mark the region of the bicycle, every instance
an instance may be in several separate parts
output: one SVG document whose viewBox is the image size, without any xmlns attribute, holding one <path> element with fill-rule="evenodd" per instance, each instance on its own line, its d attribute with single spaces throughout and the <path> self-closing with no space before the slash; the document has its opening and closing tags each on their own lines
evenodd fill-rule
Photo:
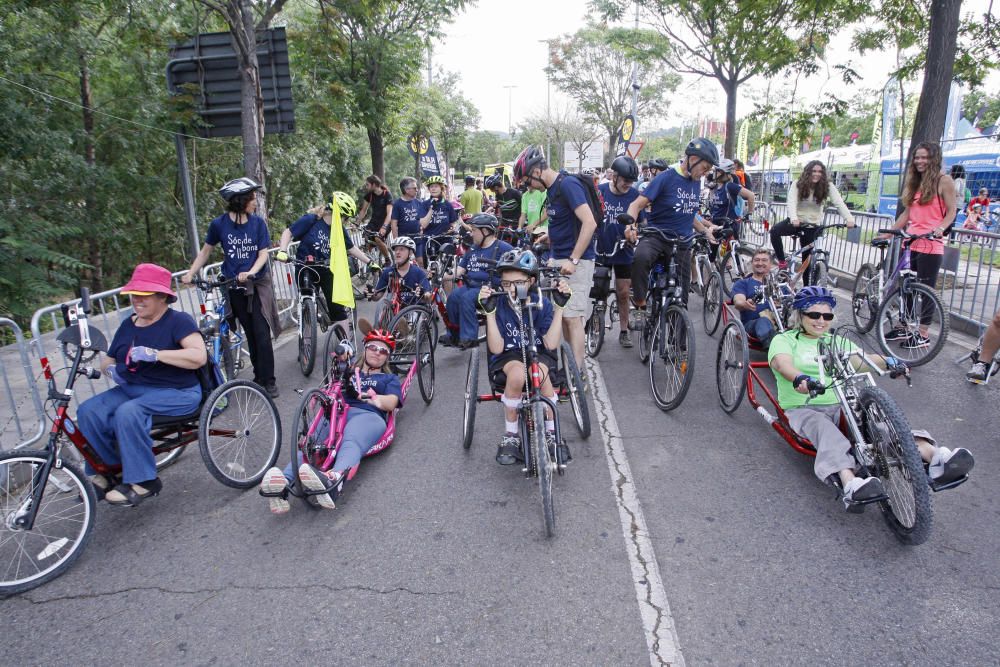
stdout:
<svg viewBox="0 0 1000 667">
<path fill-rule="evenodd" d="M 112 480 L 120 479 L 121 466 L 104 463 L 68 413 L 77 378 L 100 379 L 100 370 L 84 365 L 108 350 L 108 342 L 100 330 L 89 326 L 88 319 L 91 309 L 89 290 L 82 289 L 79 301 L 61 306 L 65 327 L 57 339 L 72 357 L 63 390 L 57 388 L 54 371 L 47 356 L 39 359 L 48 387 L 47 401 L 53 409 L 49 437 L 43 449 L 6 451 L 0 454 L 0 596 L 28 591 L 61 575 L 79 558 L 92 536 L 97 499 L 93 484 L 62 451 L 67 446 L 75 448 L 96 473 Z M 257 485 L 279 454 L 281 435 L 280 417 L 273 401 L 260 386 L 245 380 L 219 381 L 213 358 L 196 372 L 204 394 L 200 406 L 190 415 L 152 417 L 153 453 L 157 455 L 182 448 L 197 440 L 205 464 L 212 476 L 228 487 L 244 489 Z"/>
<path fill-rule="evenodd" d="M 244 366 L 241 350 L 244 339 L 239 330 L 239 325 L 232 313 L 226 293 L 228 289 L 246 289 L 241 285 L 223 277 L 215 281 L 196 279 L 194 283 L 205 295 L 200 307 L 201 316 L 198 321 L 199 329 L 206 341 L 208 352 L 215 364 L 222 369 L 226 380 L 234 379 Z M 213 297 L 217 289 L 219 295 L 217 299 Z"/>
<path fill-rule="evenodd" d="M 378 266 L 390 265 L 391 259 L 378 232 L 371 231 L 364 227 L 350 229 L 352 240 L 367 256 L 370 262 L 374 262 Z M 366 270 L 355 257 L 348 255 L 348 261 L 355 298 L 362 298 L 375 287 L 378 279 L 378 274 Z"/>
<path fill-rule="evenodd" d="M 661 410 L 668 411 L 676 408 L 682 403 L 690 387 L 695 361 L 695 340 L 692 324 L 684 303 L 675 256 L 681 246 L 691 242 L 695 236 L 683 238 L 653 227 L 647 226 L 640 231 L 640 237 L 655 233 L 671 246 L 668 266 L 664 267 L 662 260 L 656 262 L 650 269 L 646 303 L 648 314 L 639 337 L 639 356 L 643 364 L 648 363 L 650 387 L 654 402 Z M 658 380 L 658 370 L 666 376 Z M 662 389 L 658 387 L 662 380 Z"/>
<path fill-rule="evenodd" d="M 310 377 L 315 365 L 319 329 L 325 334 L 332 323 L 326 299 L 317 299 L 317 292 L 320 287 L 320 275 L 315 268 L 317 264 L 314 257 L 310 255 L 305 261 L 289 258 L 288 263 L 298 267 L 296 278 L 298 285 L 298 295 L 295 306 L 295 314 L 291 317 L 297 326 L 298 348 L 297 361 L 303 376 Z M 290 273 L 288 279 L 290 283 L 292 278 Z"/>
<path fill-rule="evenodd" d="M 916 272 L 910 269 L 910 245 L 917 240 L 934 238 L 934 233 L 912 236 L 898 229 L 879 229 L 879 234 L 891 234 L 895 239 L 873 239 L 871 245 L 880 252 L 878 265 L 863 264 L 856 277 L 852 297 L 852 317 L 859 330 L 866 333 L 877 325 L 876 339 L 883 354 L 901 358 L 912 367 L 928 363 L 942 350 L 950 328 L 949 314 L 944 308 L 936 291 L 918 281 Z M 932 341 L 921 352 L 920 348 L 907 348 L 891 349 L 889 343 L 900 339 L 895 334 L 902 332 L 904 342 L 908 336 L 923 335 L 920 329 L 927 326 L 927 337 Z M 926 319 L 925 310 L 930 312 L 930 324 L 922 325 L 920 319 Z"/>
<path fill-rule="evenodd" d="M 692 273 L 691 290 L 700 295 L 703 300 L 702 312 L 705 331 L 710 335 L 717 329 L 721 315 L 723 298 L 723 280 L 720 274 L 710 259 L 709 241 L 704 234 L 696 234 L 692 252 Z M 729 237 L 732 233 L 732 229 L 721 230 L 722 237 Z"/>
<path fill-rule="evenodd" d="M 724 229 L 717 235 L 719 239 L 719 246 L 715 266 L 721 277 L 723 290 L 728 298 L 732 298 L 732 288 L 734 283 L 749 273 L 740 250 L 741 244 L 740 237 L 734 232 L 737 224 L 743 226 L 748 223 L 745 218 L 737 218 L 731 221 L 727 219 L 723 224 Z"/>
<path fill-rule="evenodd" d="M 829 253 L 825 248 L 824 238 L 826 229 L 841 229 L 847 227 L 846 223 L 834 223 L 806 227 L 818 230 L 813 242 L 803 246 L 788 257 L 787 266 L 790 287 L 795 291 L 799 279 L 803 278 L 803 284 L 832 288 L 836 286 L 836 282 L 829 274 Z M 799 240 L 803 230 L 801 226 L 791 237 Z M 803 259 L 803 254 L 812 251 L 809 257 Z"/>
</svg>

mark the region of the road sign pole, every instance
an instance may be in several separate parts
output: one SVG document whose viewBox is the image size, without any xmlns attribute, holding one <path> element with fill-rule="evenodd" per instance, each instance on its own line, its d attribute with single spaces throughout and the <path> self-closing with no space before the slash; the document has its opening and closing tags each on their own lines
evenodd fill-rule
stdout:
<svg viewBox="0 0 1000 667">
<path fill-rule="evenodd" d="M 174 136 L 178 162 L 178 173 L 181 184 L 187 227 L 193 252 L 192 261 L 199 251 L 199 239 L 197 230 L 194 200 L 186 154 L 186 150 L 183 136 L 176 132 Z"/>
</svg>

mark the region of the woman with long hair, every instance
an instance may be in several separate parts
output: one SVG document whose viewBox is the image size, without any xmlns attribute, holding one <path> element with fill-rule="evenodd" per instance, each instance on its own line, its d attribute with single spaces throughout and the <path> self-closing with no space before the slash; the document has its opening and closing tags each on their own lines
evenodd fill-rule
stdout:
<svg viewBox="0 0 1000 667">
<path fill-rule="evenodd" d="M 854 218 L 835 185 L 829 181 L 826 167 L 819 159 L 808 162 L 796 182 L 789 188 L 787 198 L 788 218 L 772 227 L 770 231 L 771 243 L 780 268 L 787 266 L 782 239 L 783 236 L 801 235 L 802 246 L 810 244 L 814 241 L 818 233 L 817 226 L 823 223 L 824 211 L 828 201 L 834 205 L 849 227 L 855 227 Z M 810 284 L 810 272 L 806 271 L 804 284 Z M 812 252 L 806 251 L 803 255 L 803 260 L 807 259 Z"/>
<path fill-rule="evenodd" d="M 905 229 L 910 235 L 920 235 L 934 232 L 936 238 L 915 240 L 910 246 L 910 268 L 916 271 L 918 280 L 932 289 L 936 288 L 937 278 L 943 259 L 944 242 L 943 235 L 956 217 L 956 193 L 954 181 L 950 176 L 942 173 L 942 152 L 938 143 L 922 142 L 915 147 L 906 171 L 901 202 L 906 205 L 897 218 L 894 229 Z M 886 336 L 886 341 L 902 341 L 903 348 L 916 349 L 930 345 L 928 333 L 933 313 L 933 303 L 924 303 L 921 315 L 919 333 L 911 334 L 902 328 L 892 330 Z"/>
</svg>

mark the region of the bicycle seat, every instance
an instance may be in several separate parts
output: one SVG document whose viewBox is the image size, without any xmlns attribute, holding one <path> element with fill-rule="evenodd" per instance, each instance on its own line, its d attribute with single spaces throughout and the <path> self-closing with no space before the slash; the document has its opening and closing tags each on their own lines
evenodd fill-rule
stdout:
<svg viewBox="0 0 1000 667">
<path fill-rule="evenodd" d="M 870 240 L 870 246 L 877 248 L 884 248 L 890 246 L 890 239 L 885 239 L 878 238 Z"/>
</svg>

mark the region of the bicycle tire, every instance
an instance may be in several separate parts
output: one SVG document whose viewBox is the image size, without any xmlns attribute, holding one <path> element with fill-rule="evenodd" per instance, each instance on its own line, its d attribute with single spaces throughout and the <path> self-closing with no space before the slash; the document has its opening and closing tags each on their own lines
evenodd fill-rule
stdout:
<svg viewBox="0 0 1000 667">
<path fill-rule="evenodd" d="M 810 285 L 831 288 L 831 282 L 829 276 L 829 270 L 825 260 L 818 260 L 811 263 L 810 272 Z"/>
<path fill-rule="evenodd" d="M 586 351 L 588 356 L 595 358 L 598 356 L 603 345 L 605 335 L 604 316 L 603 310 L 599 305 L 595 304 L 586 326 Z"/>
<path fill-rule="evenodd" d="M 235 357 L 239 354 L 238 348 L 234 353 L 232 340 L 228 332 L 224 336 L 220 334 L 220 341 L 219 339 L 221 363 L 225 381 L 236 379 L 237 372 L 236 361 Z"/>
<path fill-rule="evenodd" d="M 426 318 L 420 320 L 416 341 L 415 352 L 415 360 L 418 365 L 417 374 L 418 383 L 422 399 L 428 405 L 433 401 L 435 390 L 435 367 L 434 350 L 432 342 L 431 328 Z"/>
<path fill-rule="evenodd" d="M 658 310 L 652 308 L 648 306 L 647 317 L 642 329 L 638 331 L 638 351 L 640 362 L 645 364 L 649 361 L 654 328 L 656 319 L 658 318 Z"/>
<path fill-rule="evenodd" d="M 722 317 L 722 310 L 725 306 L 723 300 L 722 276 L 716 271 L 713 271 L 706 284 L 703 299 L 703 322 L 706 333 L 710 336 L 714 334 L 718 328 Z"/>
<path fill-rule="evenodd" d="M 859 396 L 859 404 L 862 415 L 862 431 L 875 450 L 875 473 L 882 480 L 888 499 L 879 503 L 884 520 L 899 541 L 909 545 L 919 545 L 926 541 L 930 534 L 933 517 L 929 488 L 922 460 L 903 412 L 887 392 L 880 387 L 864 387 Z"/>
<path fill-rule="evenodd" d="M 315 388 L 304 393 L 296 409 L 290 441 L 290 461 L 292 473 L 291 487 L 299 491 L 303 488 L 297 471 L 302 462 L 307 462 L 319 469 L 329 453 L 321 446 L 317 446 L 312 443 L 306 444 L 314 428 L 313 424 L 320 411 L 326 411 L 327 424 L 331 422 L 329 413 L 330 399 L 321 389 Z M 321 509 L 314 496 L 302 494 L 302 499 L 307 506 L 315 510 Z"/>
<path fill-rule="evenodd" d="M 431 316 L 429 308 L 423 305 L 412 305 L 402 308 L 390 321 L 387 328 L 396 335 L 397 341 L 395 355 L 406 354 L 414 354 L 416 341 L 416 335 L 421 320 L 430 320 Z M 436 347 L 436 342 L 432 340 L 432 347 Z"/>
<path fill-rule="evenodd" d="M 29 502 L 40 466 L 47 465 L 50 454 L 45 451 L 10 451 L 0 453 L 0 508 L 4 520 L 0 526 L 0 597 L 26 592 L 59 577 L 77 561 L 91 539 L 95 519 L 96 495 L 92 484 L 73 463 L 63 457 L 62 468 L 50 470 L 32 530 L 13 530 L 14 515 Z M 35 571 L 22 574 L 20 567 L 31 564 Z M 78 505 L 79 517 L 67 516 Z M 41 565 L 54 557 L 53 562 Z"/>
<path fill-rule="evenodd" d="M 210 474 L 223 484 L 233 488 L 246 489 L 258 484 L 279 455 L 281 443 L 281 421 L 276 405 L 268 394 L 256 383 L 245 380 L 234 380 L 223 384 L 212 392 L 202 407 L 199 426 L 199 449 Z M 214 406 L 225 399 L 228 409 L 217 411 Z M 269 429 L 258 423 L 262 418 L 269 422 Z M 253 462 L 248 460 L 248 452 L 253 458 Z"/>
<path fill-rule="evenodd" d="M 856 276 L 852 293 L 852 318 L 859 332 L 866 333 L 871 330 L 875 323 L 879 305 L 876 280 L 878 269 L 873 264 L 867 263 L 860 267 Z"/>
<path fill-rule="evenodd" d="M 307 299 L 302 301 L 301 316 L 301 329 L 298 341 L 298 354 L 297 361 L 304 376 L 309 377 L 315 365 L 316 355 L 317 325 L 317 319 L 314 302 Z"/>
<path fill-rule="evenodd" d="M 465 388 L 465 400 L 463 414 L 463 434 L 462 447 L 467 450 L 471 447 L 474 432 L 475 418 L 478 402 L 479 367 L 480 363 L 480 347 L 475 347 L 471 352 L 467 369 Z"/>
<path fill-rule="evenodd" d="M 913 281 L 906 286 L 906 293 L 900 288 L 895 289 L 880 303 L 876 321 L 876 339 L 883 355 L 900 358 L 912 367 L 923 365 L 934 359 L 944 346 L 949 332 L 949 314 L 945 311 L 937 293 L 926 285 Z M 896 349 L 890 347 L 885 335 L 901 324 L 908 332 L 913 333 L 919 329 L 919 315 L 914 315 L 924 300 L 928 300 L 932 305 L 932 327 L 936 318 L 937 324 L 937 331 L 929 331 L 931 342 L 927 347 L 911 350 L 903 347 L 901 341 Z M 912 295 L 911 307 L 906 305 L 907 293 Z"/>
<path fill-rule="evenodd" d="M 543 405 L 540 401 L 532 405 L 533 427 L 531 432 L 532 446 L 532 451 L 537 462 L 538 479 L 545 532 L 547 537 L 554 537 L 556 526 L 553 487 L 554 452 L 550 453 L 546 444 L 545 431 L 545 418 Z"/>
<path fill-rule="evenodd" d="M 324 345 L 323 362 L 322 373 L 323 371 L 324 383 L 329 382 L 330 360 L 334 350 L 337 344 L 344 340 L 348 340 L 347 330 L 341 324 L 337 323 L 332 327 L 328 333 Z"/>
<path fill-rule="evenodd" d="M 570 404 L 578 431 L 583 439 L 589 438 L 591 431 L 589 408 L 586 395 L 583 389 L 583 379 L 573 353 L 567 342 L 563 341 L 560 345 L 560 360 Z"/>
<path fill-rule="evenodd" d="M 649 363 L 649 376 L 651 392 L 656 406 L 664 411 L 670 411 L 678 407 L 683 401 L 690 388 L 695 365 L 695 341 L 692 323 L 686 309 L 676 304 L 668 307 L 661 315 L 654 330 Z M 662 368 L 664 375 L 663 391 L 658 390 L 657 370 Z"/>
<path fill-rule="evenodd" d="M 742 278 L 737 260 L 735 254 L 732 250 L 718 260 L 717 269 L 721 277 L 721 286 L 727 298 L 731 298 L 733 285 L 737 281 Z"/>
<path fill-rule="evenodd" d="M 728 414 L 733 413 L 740 405 L 745 395 L 749 368 L 749 354 L 748 337 L 742 324 L 737 320 L 731 320 L 722 330 L 718 346 L 716 362 L 716 380 L 721 408 Z"/>
<path fill-rule="evenodd" d="M 180 446 L 156 456 L 155 461 L 155 466 L 157 471 L 162 470 L 176 463 L 183 453 L 187 446 Z"/>
</svg>

